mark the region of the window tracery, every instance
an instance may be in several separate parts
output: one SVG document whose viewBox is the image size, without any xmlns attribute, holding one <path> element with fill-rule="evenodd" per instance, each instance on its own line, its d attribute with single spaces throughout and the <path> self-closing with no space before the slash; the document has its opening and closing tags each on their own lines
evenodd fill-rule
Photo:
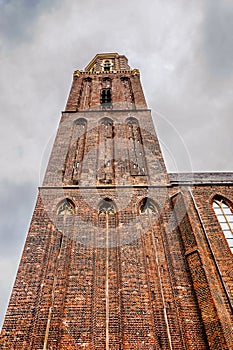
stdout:
<svg viewBox="0 0 233 350">
<path fill-rule="evenodd" d="M 114 205 L 112 201 L 108 199 L 104 199 L 106 200 L 103 200 L 99 207 L 99 215 L 114 215 L 116 214 L 116 210 Z"/>
<path fill-rule="evenodd" d="M 116 207 L 114 203 L 111 199 L 107 198 L 106 198 L 102 200 L 99 206 L 98 212 L 99 222 L 99 226 L 103 228 L 115 228 L 117 224 Z"/>
<path fill-rule="evenodd" d="M 66 199 L 62 201 L 58 207 L 57 211 L 57 215 L 61 216 L 64 215 L 73 215 L 75 210 L 75 208 L 73 204 L 69 199 Z"/>
<path fill-rule="evenodd" d="M 213 202 L 213 208 L 223 232 L 232 253 L 233 253 L 233 213 L 230 207 L 228 206 L 223 198 L 215 198 Z"/>
<path fill-rule="evenodd" d="M 139 212 L 141 215 L 156 214 L 158 213 L 158 211 L 154 202 L 150 198 L 146 197 L 141 201 L 139 209 Z"/>
</svg>

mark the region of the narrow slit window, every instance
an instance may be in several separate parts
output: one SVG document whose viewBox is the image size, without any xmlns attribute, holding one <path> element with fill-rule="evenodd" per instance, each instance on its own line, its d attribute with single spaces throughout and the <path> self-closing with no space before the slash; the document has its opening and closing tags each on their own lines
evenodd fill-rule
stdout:
<svg viewBox="0 0 233 350">
<path fill-rule="evenodd" d="M 227 205 L 223 199 L 215 199 L 213 203 L 213 208 L 218 219 L 218 220 L 231 251 L 233 254 L 233 214 L 231 208 Z"/>
</svg>

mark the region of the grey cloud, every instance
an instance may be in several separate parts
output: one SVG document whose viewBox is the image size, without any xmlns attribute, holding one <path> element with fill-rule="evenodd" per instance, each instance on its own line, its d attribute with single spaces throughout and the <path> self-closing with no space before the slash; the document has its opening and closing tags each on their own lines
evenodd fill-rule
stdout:
<svg viewBox="0 0 233 350">
<path fill-rule="evenodd" d="M 0 17 L 0 31 L 5 44 L 10 45 L 30 40 L 32 40 L 32 38 L 35 33 L 35 29 L 33 23 L 43 12 L 53 9 L 55 5 L 61 1 L 59 0 L 1 0 L 0 3 L 1 8 Z"/>
<path fill-rule="evenodd" d="M 206 16 L 204 24 L 204 33 L 203 48 L 206 52 L 207 56 L 207 64 L 208 64 L 212 74 L 221 76 L 227 78 L 229 74 L 232 74 L 233 66 L 233 42 L 232 38 L 233 28 L 233 5 L 231 1 L 225 0 L 224 1 L 220 0 L 208 0 L 206 6 Z"/>
</svg>

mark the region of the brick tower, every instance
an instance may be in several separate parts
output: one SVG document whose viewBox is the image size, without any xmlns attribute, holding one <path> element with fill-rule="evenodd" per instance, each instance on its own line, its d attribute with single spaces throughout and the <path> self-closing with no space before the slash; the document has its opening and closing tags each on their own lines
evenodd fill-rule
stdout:
<svg viewBox="0 0 233 350">
<path fill-rule="evenodd" d="M 1 335 L 0 349 L 72 350 L 77 349 L 122 350 L 220 350 L 233 348 L 232 315 L 233 280 L 232 241 L 232 201 L 232 174 L 167 174 L 153 122 L 142 91 L 139 70 L 129 68 L 127 57 L 114 53 L 96 55 L 83 71 L 75 71 L 68 101 L 62 116 L 42 187 L 40 187 L 37 201 Z"/>
</svg>

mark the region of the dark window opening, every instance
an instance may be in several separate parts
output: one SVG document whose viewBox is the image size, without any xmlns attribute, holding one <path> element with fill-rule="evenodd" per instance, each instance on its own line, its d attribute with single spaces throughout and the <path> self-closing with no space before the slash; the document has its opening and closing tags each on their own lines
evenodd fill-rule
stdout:
<svg viewBox="0 0 233 350">
<path fill-rule="evenodd" d="M 111 104 L 111 91 L 108 87 L 107 89 L 103 89 L 101 95 L 101 104 L 104 106 L 110 106 Z"/>
<path fill-rule="evenodd" d="M 104 71 L 110 71 L 111 65 L 112 64 L 108 61 L 105 61 L 104 64 Z"/>
</svg>

